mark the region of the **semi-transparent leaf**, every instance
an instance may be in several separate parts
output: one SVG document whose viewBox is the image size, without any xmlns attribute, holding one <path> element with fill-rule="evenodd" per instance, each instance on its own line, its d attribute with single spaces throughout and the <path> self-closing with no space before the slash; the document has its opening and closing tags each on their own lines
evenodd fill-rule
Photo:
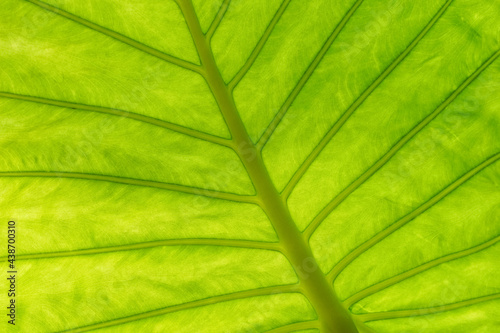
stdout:
<svg viewBox="0 0 500 333">
<path fill-rule="evenodd" d="M 268 332 L 272 333 L 429 332 L 475 333 L 500 331 L 500 244 L 500 2 L 487 0 L 313 0 L 126 0 L 3 0 L 0 11 L 0 207 L 5 233 L 9 219 L 16 221 L 17 314 L 15 327 L 3 319 L 1 332 Z M 2 291 L 1 304 L 7 305 L 10 298 Z M 1 266 L 7 270 L 7 251 Z"/>
</svg>

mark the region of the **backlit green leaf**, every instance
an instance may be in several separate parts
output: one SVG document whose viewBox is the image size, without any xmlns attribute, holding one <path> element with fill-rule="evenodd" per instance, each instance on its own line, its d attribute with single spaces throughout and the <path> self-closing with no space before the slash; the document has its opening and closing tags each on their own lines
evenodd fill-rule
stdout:
<svg viewBox="0 0 500 333">
<path fill-rule="evenodd" d="M 500 2 L 488 0 L 308 0 L 3 0 L 0 11 L 0 206 L 4 239 L 1 332 L 154 332 L 387 333 L 398 332 L 472 333 L 500 331 L 500 80 Z M 16 221 L 15 326 L 8 322 L 9 288 L 8 221 Z"/>
</svg>

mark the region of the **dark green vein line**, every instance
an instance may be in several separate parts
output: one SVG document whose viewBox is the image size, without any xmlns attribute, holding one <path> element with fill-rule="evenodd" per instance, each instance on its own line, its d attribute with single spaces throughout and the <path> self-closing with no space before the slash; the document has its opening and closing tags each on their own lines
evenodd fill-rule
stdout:
<svg viewBox="0 0 500 333">
<path fill-rule="evenodd" d="M 123 35 L 114 31 L 101 26 L 65 11 L 41 1 L 37 0 L 24 0 L 26 1 L 73 21 L 85 26 L 93 30 L 115 39 L 137 49 L 170 63 L 203 75 L 203 72 L 200 66 L 164 53 Z"/>
<path fill-rule="evenodd" d="M 190 246 L 210 246 L 233 247 L 248 249 L 257 249 L 281 252 L 280 244 L 276 243 L 258 241 L 238 240 L 224 239 L 172 239 L 168 240 L 165 240 L 131 244 L 98 248 L 75 250 L 45 253 L 25 254 L 16 255 L 16 260 L 25 260 L 42 259 L 79 256 L 110 253 L 114 252 L 136 250 L 167 246 L 179 246 L 183 245 Z M 0 258 L 0 259 L 0 260 L 7 259 L 7 257 Z"/>
<path fill-rule="evenodd" d="M 232 149 L 232 140 L 226 139 L 205 133 L 165 121 L 143 115 L 121 110 L 97 106 L 88 105 L 63 101 L 49 99 L 38 97 L 17 94 L 5 92 L 0 92 L 0 97 L 13 99 L 49 105 L 65 108 L 97 112 L 122 117 L 146 123 L 156 126 L 164 128 L 202 140 L 227 147 Z"/>
<path fill-rule="evenodd" d="M 225 0 L 222 4 L 215 18 L 206 34 L 206 38 L 210 41 L 213 36 L 214 35 L 222 20 L 229 7 L 230 3 L 231 0 Z"/>
<path fill-rule="evenodd" d="M 498 299 L 500 298 L 500 294 L 492 294 L 494 295 L 485 296 L 477 298 L 459 302 L 436 307 L 422 309 L 404 310 L 384 312 L 363 314 L 359 315 L 355 315 L 358 319 L 364 322 L 408 317 L 429 315 L 442 312 L 454 310 L 471 306 L 477 304 Z"/>
<path fill-rule="evenodd" d="M 33 171 L 21 171 L 19 172 L 0 172 L 0 177 L 36 177 L 59 178 L 66 178 L 99 181 L 103 181 L 128 185 L 155 188 L 184 193 L 221 199 L 231 201 L 246 203 L 252 203 L 256 204 L 258 200 L 253 196 L 241 195 L 205 189 L 167 183 L 130 178 L 113 176 L 84 173 L 68 172 L 55 172 Z"/>
<path fill-rule="evenodd" d="M 249 57 L 243 66 L 233 78 L 228 85 L 228 91 L 231 93 L 248 71 L 260 53 L 268 39 L 272 31 L 282 16 L 291 0 L 284 0 L 276 13 L 259 41 Z"/>
<path fill-rule="evenodd" d="M 450 104 L 455 100 L 457 96 L 465 90 L 500 54 L 500 51 L 498 51 L 492 56 L 459 86 L 439 107 L 426 117 L 396 143 L 389 151 L 367 170 L 357 179 L 347 187 L 325 206 L 322 210 L 313 220 L 309 225 L 304 232 L 305 237 L 310 238 L 313 233 L 329 214 L 337 207 L 353 192 L 381 168 L 408 142 L 414 137 L 426 126 L 433 120 Z"/>
<path fill-rule="evenodd" d="M 292 104 L 315 70 L 324 57 L 328 50 L 347 23 L 364 0 L 358 0 L 346 14 L 336 27 L 305 72 L 282 106 L 279 111 L 266 129 L 257 143 L 256 146 L 258 150 L 262 150 L 265 145 L 285 115 Z"/>
<path fill-rule="evenodd" d="M 438 20 L 450 5 L 453 0 L 448 0 L 445 4 L 414 40 L 392 63 L 379 76 L 356 100 L 346 111 L 333 126 L 321 140 L 295 173 L 285 188 L 282 193 L 286 200 L 296 185 L 316 158 L 350 117 L 369 96 L 411 52 L 420 41 Z"/>
<path fill-rule="evenodd" d="M 296 293 L 300 291 L 298 285 L 286 285 L 284 286 L 275 286 L 238 292 L 230 294 L 215 296 L 204 299 L 182 304 L 171 306 L 165 308 L 147 312 L 118 319 L 95 324 L 64 331 L 65 332 L 70 333 L 86 332 L 99 329 L 121 325 L 132 322 L 158 316 L 180 311 L 193 309 L 218 303 L 244 299 L 254 297 L 272 295 L 282 293 Z"/>
<path fill-rule="evenodd" d="M 319 324 L 317 320 L 312 320 L 314 321 L 299 322 L 290 324 L 283 326 L 267 331 L 265 332 L 268 333 L 289 333 L 304 329 L 319 329 Z"/>
<path fill-rule="evenodd" d="M 500 159 L 500 154 L 499 152 L 482 163 L 466 173 L 459 178 L 412 212 L 402 218 L 377 234 L 358 247 L 341 260 L 327 275 L 327 276 L 330 281 L 334 281 L 339 274 L 351 263 L 362 254 L 379 242 L 414 219 L 437 203 L 460 186 L 484 169 Z"/>
<path fill-rule="evenodd" d="M 386 288 L 390 287 L 402 281 L 439 265 L 477 253 L 490 247 L 500 241 L 500 236 L 498 236 L 493 239 L 477 246 L 461 251 L 438 258 L 397 275 L 373 285 L 353 295 L 344 301 L 343 303 L 346 308 L 350 308 L 355 303 Z"/>
</svg>

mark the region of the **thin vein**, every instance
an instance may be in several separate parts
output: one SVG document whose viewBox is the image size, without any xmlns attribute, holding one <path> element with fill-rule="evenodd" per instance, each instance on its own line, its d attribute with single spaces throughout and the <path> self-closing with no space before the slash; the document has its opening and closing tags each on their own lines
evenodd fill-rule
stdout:
<svg viewBox="0 0 500 333">
<path fill-rule="evenodd" d="M 0 172 L 0 177 L 36 177 L 59 178 L 65 178 L 98 181 L 103 181 L 128 185 L 155 188 L 207 197 L 245 203 L 257 203 L 255 196 L 240 195 L 236 194 L 223 192 L 180 185 L 161 182 L 130 178 L 96 174 L 69 172 L 55 172 L 33 171 L 22 171 L 18 172 Z"/>
<path fill-rule="evenodd" d="M 228 90 L 230 94 L 245 75 L 251 67 L 263 48 L 269 37 L 274 28 L 282 16 L 291 0 L 284 0 L 276 13 L 267 28 L 249 57 L 245 63 L 228 85 Z"/>
<path fill-rule="evenodd" d="M 419 133 L 433 120 L 450 104 L 500 55 L 500 51 L 497 51 L 471 75 L 439 106 L 419 123 L 409 132 L 404 136 L 383 156 L 357 179 L 347 187 L 326 205 L 321 211 L 313 220 L 309 225 L 304 232 L 305 237 L 310 238 L 314 232 L 332 211 L 337 207 L 353 192 L 379 170 L 408 142 Z"/>
<path fill-rule="evenodd" d="M 233 146 L 231 140 L 222 138 L 182 126 L 172 123 L 143 115 L 121 110 L 97 106 L 87 105 L 79 103 L 75 103 L 38 97 L 17 94 L 5 92 L 0 92 L 0 97 L 32 102 L 36 103 L 50 105 L 65 108 L 82 110 L 112 115 L 131 119 L 156 126 L 168 129 L 198 139 L 230 148 Z"/>
<path fill-rule="evenodd" d="M 215 296 L 204 299 L 182 304 L 171 306 L 165 308 L 147 312 L 127 317 L 104 322 L 64 331 L 68 333 L 73 333 L 86 332 L 99 329 L 121 325 L 132 322 L 175 312 L 193 309 L 217 303 L 244 299 L 253 297 L 271 295 L 283 293 L 295 293 L 300 291 L 298 285 L 294 284 L 295 285 L 275 286 L 244 291 L 223 295 Z"/>
<path fill-rule="evenodd" d="M 38 0 L 24 0 L 44 9 L 64 17 L 70 20 L 85 26 L 88 28 L 124 43 L 132 47 L 165 61 L 183 68 L 197 73 L 203 75 L 203 72 L 200 66 L 167 54 L 139 42 L 123 35 L 115 31 L 106 28 L 58 8 Z"/>
<path fill-rule="evenodd" d="M 371 94 L 410 53 L 438 20 L 450 5 L 453 0 L 448 0 L 445 4 L 414 40 L 412 42 L 392 63 L 378 77 L 356 100 L 346 111 L 332 127 L 313 150 L 292 177 L 282 193 L 285 199 L 287 199 L 299 181 L 320 153 L 337 133 L 350 117 L 358 108 Z"/>
<path fill-rule="evenodd" d="M 395 285 L 407 279 L 439 265 L 477 253 L 490 247 L 500 241 L 500 236 L 498 236 L 484 243 L 468 249 L 451 254 L 443 256 L 416 267 L 412 269 L 397 275 L 373 285 L 353 295 L 344 301 L 343 303 L 346 308 L 350 308 L 355 303 L 382 290 Z"/>
<path fill-rule="evenodd" d="M 358 0 L 346 14 L 333 31 L 303 75 L 298 82 L 274 118 L 268 126 L 259 140 L 256 145 L 258 150 L 262 150 L 265 145 L 277 127 L 300 92 L 314 72 L 326 54 L 328 50 L 347 23 L 364 0 Z"/>
<path fill-rule="evenodd" d="M 450 311 L 467 307 L 481 303 L 490 301 L 495 300 L 500 298 L 500 293 L 499 293 L 463 301 L 445 305 L 436 307 L 420 309 L 394 311 L 374 313 L 363 314 L 359 315 L 355 315 L 358 319 L 364 322 L 389 319 L 409 317 L 419 316 L 423 316 L 447 311 Z"/>
<path fill-rule="evenodd" d="M 168 239 L 170 240 L 165 240 L 139 243 L 107 247 L 66 251 L 43 253 L 24 254 L 16 255 L 16 260 L 26 260 L 43 259 L 80 256 L 111 253 L 115 252 L 146 249 L 151 248 L 167 246 L 180 246 L 184 245 L 189 246 L 210 246 L 233 247 L 248 249 L 255 249 L 281 252 L 281 248 L 278 243 L 274 243 L 261 241 L 235 240 L 227 239 Z M 1 259 L 7 259 L 7 256 Z"/>
<path fill-rule="evenodd" d="M 318 328 L 319 330 L 319 323 L 316 319 L 311 321 L 299 322 L 290 324 L 283 326 L 267 331 L 265 332 L 268 333 L 289 333 L 305 329 L 313 329 Z"/>
<path fill-rule="evenodd" d="M 222 4 L 215 18 L 206 34 L 206 37 L 209 42 L 213 36 L 214 35 L 222 20 L 229 7 L 230 3 L 231 0 L 225 0 Z"/>
<path fill-rule="evenodd" d="M 497 153 L 463 175 L 454 182 L 449 185 L 440 192 L 416 209 L 388 227 L 375 235 L 346 256 L 327 274 L 327 278 L 331 281 L 334 281 L 339 274 L 351 263 L 362 254 L 379 242 L 417 217 L 433 206 L 471 178 L 495 162 L 500 158 L 500 153 Z"/>
</svg>

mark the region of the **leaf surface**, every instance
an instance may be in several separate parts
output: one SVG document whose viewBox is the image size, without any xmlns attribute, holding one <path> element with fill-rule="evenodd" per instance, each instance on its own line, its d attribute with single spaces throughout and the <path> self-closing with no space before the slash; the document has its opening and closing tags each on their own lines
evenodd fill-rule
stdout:
<svg viewBox="0 0 500 333">
<path fill-rule="evenodd" d="M 4 221 L 15 220 L 18 279 L 16 327 L 3 322 L 2 330 L 20 332 L 322 332 L 493 332 L 499 330 L 500 182 L 500 2 L 484 0 L 394 1 L 369 0 L 315 1 L 178 0 L 122 1 L 3 0 L 0 10 L 0 205 Z M 2 305 L 10 302 L 3 292 Z"/>
</svg>

